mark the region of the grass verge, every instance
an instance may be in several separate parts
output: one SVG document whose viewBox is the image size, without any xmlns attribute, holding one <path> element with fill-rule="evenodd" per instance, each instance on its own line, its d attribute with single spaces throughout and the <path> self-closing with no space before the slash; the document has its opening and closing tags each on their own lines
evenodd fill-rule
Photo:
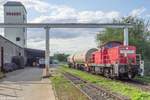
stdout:
<svg viewBox="0 0 150 100">
<path fill-rule="evenodd" d="M 57 75 L 53 77 L 50 78 L 52 82 L 52 84 L 55 89 L 56 94 L 58 98 L 58 100 L 88 100 L 88 98 L 83 94 L 75 87 L 69 82 L 71 81 L 68 81 L 68 80 L 64 78 L 64 75 L 63 77 L 60 73 L 59 75 Z"/>
<path fill-rule="evenodd" d="M 144 77 L 137 76 L 139 77 L 134 78 L 143 82 L 150 83 L 150 76 L 142 76 Z"/>
<path fill-rule="evenodd" d="M 68 72 L 79 77 L 83 78 L 83 79 L 95 84 L 102 86 L 105 88 L 109 89 L 113 92 L 119 93 L 119 94 L 130 97 L 131 99 L 132 100 L 150 100 L 150 92 L 146 92 L 141 90 L 138 88 L 131 86 L 130 86 L 126 84 L 120 83 L 122 82 L 115 81 L 105 78 L 104 77 L 95 75 L 89 74 L 85 72 L 73 69 L 71 69 L 65 66 L 61 67 L 60 66 L 60 70 L 64 72 Z"/>
</svg>

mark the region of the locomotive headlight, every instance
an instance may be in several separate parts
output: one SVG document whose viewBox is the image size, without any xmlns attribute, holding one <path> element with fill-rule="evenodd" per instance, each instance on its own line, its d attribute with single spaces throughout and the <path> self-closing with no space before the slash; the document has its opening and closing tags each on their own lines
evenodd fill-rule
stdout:
<svg viewBox="0 0 150 100">
<path fill-rule="evenodd" d="M 120 73 L 125 73 L 125 68 L 124 67 L 120 67 L 119 70 Z"/>
</svg>

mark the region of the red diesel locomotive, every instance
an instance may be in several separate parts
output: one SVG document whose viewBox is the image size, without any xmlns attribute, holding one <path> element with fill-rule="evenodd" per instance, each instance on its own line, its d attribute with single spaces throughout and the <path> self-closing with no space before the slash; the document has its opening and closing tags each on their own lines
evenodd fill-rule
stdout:
<svg viewBox="0 0 150 100">
<path fill-rule="evenodd" d="M 126 78 L 131 79 L 138 75 L 142 74 L 144 70 L 144 63 L 141 59 L 141 58 L 140 54 L 136 54 L 136 47 L 134 46 L 125 46 L 121 43 L 116 41 L 111 41 L 101 46 L 100 49 L 90 49 L 82 53 L 79 53 L 71 55 L 68 58 L 68 63 L 70 67 L 76 68 L 82 70 L 83 70 L 94 73 L 101 74 L 107 77 L 112 78 Z"/>
</svg>

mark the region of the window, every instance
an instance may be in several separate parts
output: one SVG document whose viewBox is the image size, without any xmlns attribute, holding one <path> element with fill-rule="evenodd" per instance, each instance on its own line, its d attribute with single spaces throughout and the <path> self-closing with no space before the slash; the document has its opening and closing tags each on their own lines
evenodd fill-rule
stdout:
<svg viewBox="0 0 150 100">
<path fill-rule="evenodd" d="M 21 56 L 21 53 L 19 51 L 19 56 Z"/>
<path fill-rule="evenodd" d="M 20 41 L 20 37 L 16 37 L 16 41 Z"/>
<path fill-rule="evenodd" d="M 6 15 L 9 16 L 20 16 L 22 14 L 19 12 L 6 12 Z"/>
</svg>

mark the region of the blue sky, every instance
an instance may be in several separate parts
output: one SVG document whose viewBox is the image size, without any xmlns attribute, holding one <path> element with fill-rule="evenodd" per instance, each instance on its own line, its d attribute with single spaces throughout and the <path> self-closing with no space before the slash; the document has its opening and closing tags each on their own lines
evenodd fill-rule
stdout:
<svg viewBox="0 0 150 100">
<path fill-rule="evenodd" d="M 61 4 L 67 5 L 71 7 L 75 8 L 79 10 L 99 10 L 108 11 L 115 10 L 125 13 L 127 13 L 136 8 L 143 7 L 147 8 L 145 9 L 150 9 L 150 5 L 149 7 L 150 1 L 148 0 L 46 0 L 46 1 L 54 4 L 63 5 Z"/>
<path fill-rule="evenodd" d="M 133 9 L 137 9 L 144 8 L 145 10 L 145 12 L 140 15 L 142 16 L 143 18 L 145 14 L 150 14 L 150 1 L 148 0 L 40 0 L 50 4 L 59 6 L 59 5 L 63 6 L 61 5 L 67 6 L 71 8 L 73 8 L 79 11 L 86 11 L 84 10 L 93 11 L 98 11 L 100 10 L 106 12 L 114 11 L 121 12 L 119 13 L 123 16 L 127 16 Z M 32 9 L 28 11 L 29 20 L 35 17 L 35 16 L 39 16 L 39 13 L 35 12 L 33 8 L 33 11 Z"/>
<path fill-rule="evenodd" d="M 72 22 L 89 23 L 93 22 L 98 23 L 112 22 L 113 19 L 119 19 L 122 17 L 131 15 L 130 16 L 142 18 L 149 20 L 150 18 L 150 1 L 148 0 L 15 0 L 22 2 L 25 6 L 27 10 L 28 14 L 28 22 L 41 23 L 53 23 L 68 22 L 68 23 Z M 89 48 L 96 47 L 97 45 L 95 41 L 95 39 L 96 33 L 100 31 L 102 29 L 51 29 L 50 31 L 51 35 L 50 40 L 51 53 L 60 52 L 64 52 L 69 53 L 78 52 Z M 28 47 L 31 48 L 41 49 L 45 49 L 44 40 L 45 39 L 44 34 L 44 30 L 42 29 L 29 29 L 28 32 Z M 3 6 L 1 5 L 10 0 L 0 0 L 0 21 L 3 22 Z M 1 30 L 0 33 L 4 34 Z"/>
<path fill-rule="evenodd" d="M 121 13 L 123 15 L 128 15 L 128 13 L 130 13 L 133 9 L 144 8 L 146 9 L 146 13 L 150 13 L 150 5 L 149 7 L 150 1 L 148 0 L 46 0 L 44 1 L 50 4 L 59 5 L 64 5 L 69 7 L 74 8 L 79 11 L 86 10 L 94 11 L 98 10 L 107 11 L 105 12 L 112 11 L 117 11 Z M 38 15 L 36 14 L 38 13 L 34 14 L 34 15 Z M 31 11 L 32 13 L 32 10 Z"/>
</svg>

